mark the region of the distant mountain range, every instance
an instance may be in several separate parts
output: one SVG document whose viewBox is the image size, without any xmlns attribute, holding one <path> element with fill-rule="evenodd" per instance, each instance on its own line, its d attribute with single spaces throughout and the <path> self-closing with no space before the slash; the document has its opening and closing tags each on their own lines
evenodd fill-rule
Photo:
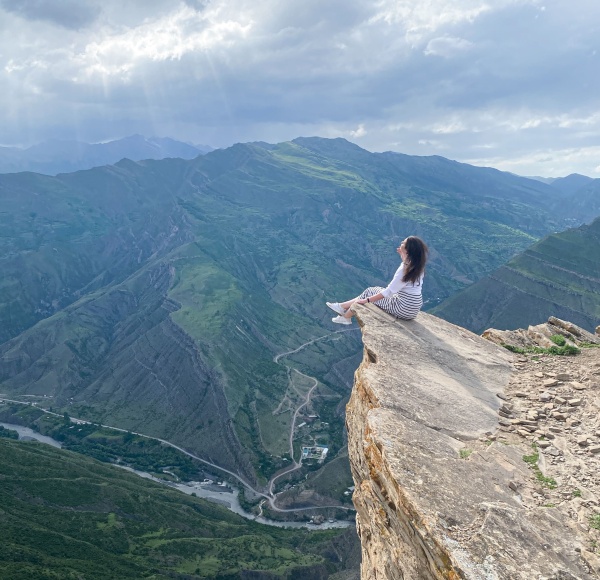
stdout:
<svg viewBox="0 0 600 580">
<path fill-rule="evenodd" d="M 565 177 L 553 179 L 550 184 L 553 188 L 557 189 L 564 194 L 574 194 L 581 189 L 588 185 L 595 180 L 590 177 L 574 173 L 576 174 L 571 174 Z"/>
<path fill-rule="evenodd" d="M 575 173 L 564 177 L 554 178 L 550 178 L 538 176 L 528 176 L 528 178 L 545 183 L 554 187 L 564 193 L 575 193 L 577 190 L 586 185 L 594 179 L 580 174 Z"/>
<path fill-rule="evenodd" d="M 192 145 L 168 138 L 146 138 L 139 134 L 112 141 L 92 144 L 70 140 L 49 140 L 24 149 L 13 147 L 0 147 L 0 173 L 8 173 L 28 171 L 51 175 L 76 171 L 104 165 L 111 165 L 125 158 L 137 161 L 145 159 L 162 159 L 172 157 L 190 159 L 213 150 L 210 146 Z"/>
<path fill-rule="evenodd" d="M 569 206 L 565 212 L 577 221 L 589 223 L 600 211 L 600 179 L 595 179 L 575 173 L 562 178 L 551 178 L 533 177 L 531 178 L 545 183 L 564 196 L 563 199 L 563 204 Z"/>
<path fill-rule="evenodd" d="M 545 322 L 549 316 L 555 316 L 572 322 L 592 332 L 600 322 L 600 217 L 590 224 L 548 236 L 511 260 L 488 276 L 448 299 L 432 311 L 434 314 L 479 333 L 490 327 L 503 330 L 521 328 Z"/>
<path fill-rule="evenodd" d="M 591 213 L 580 194 L 565 193 L 547 184 L 491 169 L 470 166 L 440 157 L 417 157 L 393 153 L 371 153 L 342 139 L 301 138 L 281 144 L 241 144 L 194 158 L 133 161 L 52 177 L 31 173 L 0 175 L 0 257 L 3 275 L 0 287 L 0 383 L 3 394 L 47 396 L 58 411 L 167 439 L 260 483 L 288 463 L 291 417 L 317 379 L 312 401 L 303 411 L 319 417 L 294 434 L 296 446 L 317 441 L 329 447 L 329 458 L 343 457 L 343 407 L 360 352 L 358 332 L 339 332 L 323 302 L 357 295 L 366 286 L 387 283 L 399 263 L 394 249 L 407 234 L 421 235 L 432 247 L 424 291 L 429 308 L 486 276 L 549 233 L 580 225 L 582 212 Z"/>
</svg>

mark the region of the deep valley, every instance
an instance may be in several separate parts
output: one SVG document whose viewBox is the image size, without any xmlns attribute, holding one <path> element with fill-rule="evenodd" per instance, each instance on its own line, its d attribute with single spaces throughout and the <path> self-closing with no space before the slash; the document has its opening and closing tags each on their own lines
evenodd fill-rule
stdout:
<svg viewBox="0 0 600 580">
<path fill-rule="evenodd" d="M 229 470 L 261 489 L 283 469 L 291 473 L 276 481 L 281 501 L 290 506 L 344 501 L 343 491 L 351 484 L 344 437 L 344 409 L 360 354 L 359 332 L 336 333 L 324 300 L 353 297 L 368 285 L 385 284 L 397 266 L 396 246 L 407 234 L 421 235 L 431 246 L 425 289 L 426 308 L 430 308 L 491 272 L 548 233 L 581 223 L 579 214 L 559 210 L 568 194 L 541 182 L 490 169 L 469 166 L 438 157 L 419 158 L 392 153 L 372 154 L 342 139 L 304 138 L 276 145 L 254 143 L 214 151 L 193 160 L 121 161 L 117 165 L 51 177 L 27 173 L 0 176 L 0 252 L 3 276 L 0 292 L 0 392 L 15 400 L 35 396 L 55 412 L 164 439 Z M 301 445 L 319 445 L 328 449 L 324 464 L 307 459 L 299 470 L 288 467 L 300 461 Z"/>
</svg>

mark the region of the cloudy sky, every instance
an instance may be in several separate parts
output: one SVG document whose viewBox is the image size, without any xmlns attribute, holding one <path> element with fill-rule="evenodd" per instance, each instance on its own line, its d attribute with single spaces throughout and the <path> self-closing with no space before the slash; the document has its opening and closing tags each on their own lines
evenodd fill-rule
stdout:
<svg viewBox="0 0 600 580">
<path fill-rule="evenodd" d="M 138 133 L 221 147 L 243 140 L 277 142 L 303 136 L 344 137 L 371 151 L 391 150 L 418 155 L 436 154 L 478 165 L 487 165 L 525 175 L 557 176 L 577 172 L 600 178 L 600 2 L 596 0 L 11 0 L 0 0 L 0 144 L 25 146 L 50 138 L 74 138 L 92 143 Z"/>
</svg>

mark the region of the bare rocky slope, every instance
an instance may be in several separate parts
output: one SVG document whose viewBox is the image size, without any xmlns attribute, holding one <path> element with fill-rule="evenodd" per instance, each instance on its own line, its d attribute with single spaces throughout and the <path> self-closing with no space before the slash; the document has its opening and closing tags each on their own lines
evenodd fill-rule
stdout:
<svg viewBox="0 0 600 580">
<path fill-rule="evenodd" d="M 539 351 L 542 347 L 556 346 L 548 337 L 559 334 L 567 345 L 600 344 L 600 337 L 557 319 L 526 331 L 489 333 L 490 341 L 438 318 L 421 313 L 415 321 L 398 321 L 373 306 L 356 307 L 365 347 L 347 411 L 350 462 L 355 483 L 354 500 L 363 555 L 361 579 L 573 579 L 597 578 L 600 573 L 598 546 L 600 538 L 600 349 L 589 347 L 574 356 L 556 356 Z M 522 352 L 512 353 L 492 341 L 516 346 Z"/>
</svg>

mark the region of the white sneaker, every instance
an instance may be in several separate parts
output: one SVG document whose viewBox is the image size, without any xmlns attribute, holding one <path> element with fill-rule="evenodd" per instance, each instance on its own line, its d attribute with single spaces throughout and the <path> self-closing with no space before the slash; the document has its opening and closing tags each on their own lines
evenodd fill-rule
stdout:
<svg viewBox="0 0 600 580">
<path fill-rule="evenodd" d="M 353 324 L 351 318 L 347 318 L 341 315 L 336 317 L 332 318 L 332 322 L 339 324 L 349 325 Z"/>
<path fill-rule="evenodd" d="M 338 303 L 336 303 L 326 302 L 326 305 L 332 310 L 338 314 L 343 315 L 345 314 L 346 310 Z"/>
</svg>

